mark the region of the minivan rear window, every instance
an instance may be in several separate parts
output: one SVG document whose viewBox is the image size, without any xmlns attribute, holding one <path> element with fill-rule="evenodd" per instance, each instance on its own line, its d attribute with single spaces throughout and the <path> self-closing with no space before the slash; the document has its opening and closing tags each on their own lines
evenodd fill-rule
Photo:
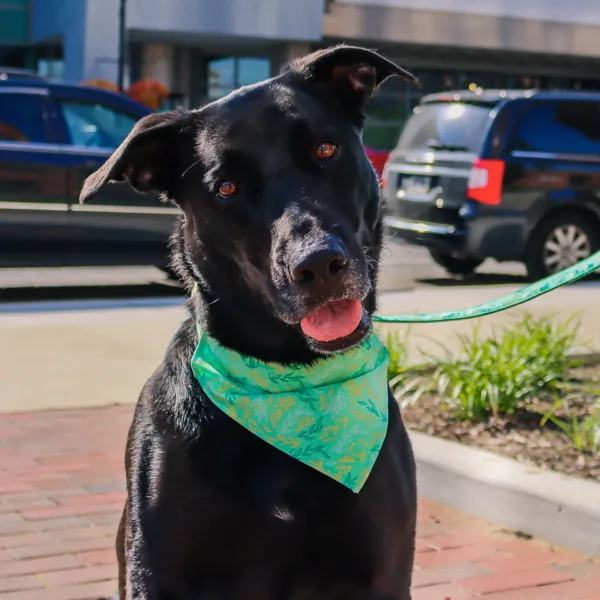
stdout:
<svg viewBox="0 0 600 600">
<path fill-rule="evenodd" d="M 414 113 L 408 121 L 398 141 L 397 150 L 416 149 L 459 151 L 475 153 L 479 151 L 489 126 L 493 119 L 493 107 L 458 102 L 446 103 L 434 103 L 422 105 L 416 108 Z"/>
</svg>

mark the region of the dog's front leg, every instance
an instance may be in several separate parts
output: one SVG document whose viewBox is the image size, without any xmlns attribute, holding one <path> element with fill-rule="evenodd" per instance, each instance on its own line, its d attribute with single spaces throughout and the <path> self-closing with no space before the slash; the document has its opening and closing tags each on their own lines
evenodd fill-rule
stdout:
<svg viewBox="0 0 600 600">
<path fill-rule="evenodd" d="M 148 563 L 147 530 L 144 526 L 144 517 L 129 504 L 125 513 L 126 524 L 124 528 L 125 532 L 124 539 L 125 553 L 125 567 L 120 574 L 119 588 L 120 600 L 160 600 L 160 593 L 155 572 Z"/>
<path fill-rule="evenodd" d="M 152 579 L 152 575 L 143 572 L 135 566 L 127 575 L 127 579 L 124 599 L 122 596 L 120 600 L 159 600 L 159 596 Z"/>
<path fill-rule="evenodd" d="M 119 600 L 160 600 L 160 592 L 157 582 L 156 564 L 152 564 L 152 560 L 157 558 L 153 546 L 157 541 L 152 534 L 152 495 L 149 474 L 155 466 L 153 459 L 158 453 L 157 440 L 147 422 L 147 414 L 139 404 L 129 432 L 126 451 L 127 498 L 117 538 L 117 554 L 119 565 Z"/>
<path fill-rule="evenodd" d="M 146 563 L 145 538 L 142 524 L 143 520 L 137 510 L 133 509 L 128 497 L 127 506 L 123 515 L 123 521 L 121 525 L 118 543 L 122 543 L 121 552 L 117 551 L 119 560 L 119 600 L 159 600 L 158 590 L 155 582 L 155 578 L 152 571 Z"/>
</svg>

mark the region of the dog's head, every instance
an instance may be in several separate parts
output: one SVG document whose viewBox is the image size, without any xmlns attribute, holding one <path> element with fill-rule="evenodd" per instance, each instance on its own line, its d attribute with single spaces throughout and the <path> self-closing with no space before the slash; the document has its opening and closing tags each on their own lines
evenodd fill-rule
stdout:
<svg viewBox="0 0 600 600">
<path fill-rule="evenodd" d="M 155 114 L 142 119 L 103 167 L 87 179 L 81 194 L 81 203 L 90 200 L 109 182 L 128 180 L 138 191 L 157 191 L 181 208 L 183 215 L 173 242 L 173 261 L 187 285 L 198 282 L 203 303 L 202 318 L 209 332 L 228 345 L 268 360 L 298 360 L 321 354 L 343 350 L 363 340 L 370 327 L 370 315 L 375 308 L 375 288 L 382 233 L 382 209 L 377 178 L 362 146 L 363 109 L 378 84 L 394 74 L 413 81 L 414 77 L 373 51 L 349 46 L 337 46 L 294 61 L 280 76 L 239 90 L 196 111 Z"/>
</svg>

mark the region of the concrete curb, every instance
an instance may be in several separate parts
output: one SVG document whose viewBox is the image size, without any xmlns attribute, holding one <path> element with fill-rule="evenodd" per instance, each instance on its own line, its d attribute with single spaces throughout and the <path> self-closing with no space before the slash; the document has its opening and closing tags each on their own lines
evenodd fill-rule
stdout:
<svg viewBox="0 0 600 600">
<path fill-rule="evenodd" d="M 600 483 L 538 469 L 486 451 L 412 431 L 410 435 L 417 464 L 419 493 L 430 499 L 470 513 L 478 517 L 594 557 L 600 556 Z"/>
</svg>

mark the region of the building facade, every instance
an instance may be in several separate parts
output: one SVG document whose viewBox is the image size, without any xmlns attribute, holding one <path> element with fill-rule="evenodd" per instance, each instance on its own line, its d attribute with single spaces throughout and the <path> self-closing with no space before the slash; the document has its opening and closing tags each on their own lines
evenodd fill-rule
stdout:
<svg viewBox="0 0 600 600">
<path fill-rule="evenodd" d="M 146 77 L 158 78 L 171 92 L 170 104 L 194 107 L 219 97 L 240 86 L 273 75 L 289 60 L 308 51 L 342 41 L 377 48 L 419 76 L 418 86 L 389 80 L 370 105 L 370 125 L 365 141 L 377 147 L 390 147 L 403 121 L 424 93 L 467 87 L 600 89 L 600 0 L 526 0 L 419 0 L 300 0 L 127 0 L 125 20 L 126 40 L 126 82 Z M 73 82 L 100 78 L 116 81 L 118 68 L 119 0 L 0 0 L 0 64 L 35 68 L 43 75 Z"/>
<path fill-rule="evenodd" d="M 31 68 L 35 66 L 34 57 L 30 42 L 29 25 L 30 12 L 29 0 L 1 0 L 0 5 L 0 66 L 10 66 Z"/>
</svg>

